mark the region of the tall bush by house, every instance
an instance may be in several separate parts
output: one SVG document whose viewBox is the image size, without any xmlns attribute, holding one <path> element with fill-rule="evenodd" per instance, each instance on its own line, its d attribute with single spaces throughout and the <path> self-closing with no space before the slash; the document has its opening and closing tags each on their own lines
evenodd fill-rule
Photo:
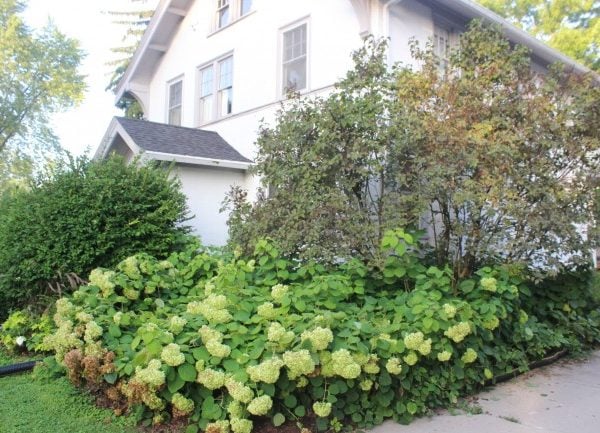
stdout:
<svg viewBox="0 0 600 433">
<path fill-rule="evenodd" d="M 187 230 L 180 225 L 185 221 L 187 212 L 186 201 L 179 184 L 165 169 L 133 164 L 129 165 L 118 156 L 105 161 L 76 160 L 29 190 L 3 196 L 0 201 L 0 317 L 6 315 L 10 308 L 21 305 L 27 300 L 77 282 L 79 277 L 85 277 L 91 269 L 101 266 L 111 266 L 128 256 L 142 250 L 163 258 L 170 253 Z"/>
<path fill-rule="evenodd" d="M 450 263 L 458 279 L 469 276 L 483 263 L 497 260 L 522 263 L 555 270 L 589 261 L 589 242 L 577 227 L 593 223 L 591 176 L 597 172 L 600 141 L 600 88 L 596 75 L 577 75 L 555 65 L 542 75 L 532 68 L 530 55 L 524 47 L 510 44 L 498 30 L 476 22 L 460 38 L 460 47 L 447 59 L 437 59 L 429 47 L 413 46 L 413 55 L 420 66 L 418 70 L 402 65 L 387 69 L 385 44 L 371 39 L 354 56 L 355 66 L 328 97 L 290 99 L 279 113 L 273 126 L 263 126 L 259 137 L 256 170 L 270 191 L 250 207 L 239 190 L 229 198 L 234 208 L 231 218 L 233 244 L 251 245 L 265 235 L 275 240 L 285 255 L 331 262 L 352 256 L 377 261 L 383 260 L 377 247 L 386 230 L 397 226 L 428 227 L 436 264 Z"/>
</svg>

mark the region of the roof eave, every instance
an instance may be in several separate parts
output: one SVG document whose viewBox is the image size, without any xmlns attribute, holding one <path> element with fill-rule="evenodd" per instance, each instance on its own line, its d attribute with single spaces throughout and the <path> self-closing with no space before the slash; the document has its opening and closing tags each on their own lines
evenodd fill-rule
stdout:
<svg viewBox="0 0 600 433">
<path fill-rule="evenodd" d="M 216 159 L 201 157 L 184 155 L 152 151 L 144 151 L 143 153 L 145 157 L 160 161 L 164 161 L 195 165 L 207 166 L 243 170 L 248 170 L 253 164 L 250 162 L 235 161 L 229 160 Z"/>
<path fill-rule="evenodd" d="M 184 18 L 187 11 L 179 7 L 175 8 L 171 7 L 174 0 L 161 0 L 157 7 L 139 44 L 127 68 L 119 82 L 115 90 L 115 105 L 119 103 L 123 96 L 130 90 L 128 84 L 138 69 L 144 54 L 149 48 L 152 43 L 152 40 L 159 28 L 164 31 L 174 32 L 180 23 L 174 24 L 172 29 L 162 29 L 161 26 L 167 13 L 172 12 Z M 194 0 L 180 0 L 189 5 Z"/>
<path fill-rule="evenodd" d="M 467 13 L 469 18 L 481 18 L 491 23 L 501 26 L 508 39 L 516 43 L 526 46 L 531 49 L 532 53 L 551 64 L 559 62 L 571 67 L 576 71 L 580 73 L 587 73 L 592 71 L 590 69 L 571 58 L 550 47 L 523 30 L 512 24 L 492 11 L 471 0 L 442 0 L 441 2 L 448 7 L 460 13 Z"/>
</svg>

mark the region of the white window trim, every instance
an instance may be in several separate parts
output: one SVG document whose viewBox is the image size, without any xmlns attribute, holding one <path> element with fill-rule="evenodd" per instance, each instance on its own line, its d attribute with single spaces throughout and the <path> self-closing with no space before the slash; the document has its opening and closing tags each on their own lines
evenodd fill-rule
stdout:
<svg viewBox="0 0 600 433">
<path fill-rule="evenodd" d="M 459 46 L 460 38 L 460 34 L 465 31 L 464 26 L 463 26 L 444 16 L 439 15 L 435 14 L 433 18 L 433 24 L 432 41 L 435 37 L 435 34 L 440 30 L 446 31 L 448 35 L 448 46 L 447 50 L 448 57 L 445 61 L 449 61 L 449 57 Z"/>
<path fill-rule="evenodd" d="M 234 51 L 230 51 L 196 67 L 196 79 L 195 77 L 196 86 L 194 103 L 195 107 L 195 123 L 197 127 L 225 119 L 235 114 L 235 112 L 233 108 L 235 103 L 235 68 Z M 219 115 L 218 92 L 219 94 L 219 82 L 220 76 L 218 68 L 219 63 L 231 56 L 232 61 L 232 112 L 224 115 Z M 200 117 L 201 113 L 200 99 L 202 83 L 201 82 L 201 71 L 209 66 L 213 68 L 213 74 L 212 97 L 213 101 L 212 108 L 213 111 L 212 118 L 206 121 L 202 121 Z"/>
<path fill-rule="evenodd" d="M 277 48 L 277 93 L 279 100 L 283 100 L 287 98 L 284 92 L 283 73 L 283 59 L 284 37 L 285 33 L 295 28 L 305 24 L 306 26 L 307 51 L 306 56 L 306 87 L 297 91 L 301 94 L 305 94 L 311 92 L 311 54 L 312 50 L 310 16 L 306 16 L 279 28 Z"/>
<path fill-rule="evenodd" d="M 165 124 L 169 124 L 169 116 L 171 107 L 170 106 L 170 96 L 171 86 L 177 83 L 177 82 L 181 82 L 181 88 L 182 86 L 181 94 L 182 92 L 181 101 L 181 117 L 179 126 L 183 126 L 184 122 L 184 101 L 185 89 L 184 74 L 180 75 L 166 82 L 166 89 L 165 93 L 166 97 L 165 104 Z"/>
<path fill-rule="evenodd" d="M 211 27 L 209 30 L 209 36 L 220 31 L 229 27 L 244 18 L 254 13 L 255 11 L 255 4 L 256 0 L 253 0 L 250 10 L 244 14 L 241 13 L 242 4 L 242 0 L 229 0 L 228 6 L 229 10 L 229 18 L 228 23 L 222 26 L 219 26 L 219 13 L 223 8 L 219 7 L 219 0 L 210 0 L 214 2 L 213 7 L 215 8 L 214 17 L 211 23 Z"/>
</svg>

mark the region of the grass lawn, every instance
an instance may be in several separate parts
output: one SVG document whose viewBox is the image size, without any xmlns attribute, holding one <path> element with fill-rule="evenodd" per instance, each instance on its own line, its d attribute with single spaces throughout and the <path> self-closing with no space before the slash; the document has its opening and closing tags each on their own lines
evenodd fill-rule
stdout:
<svg viewBox="0 0 600 433">
<path fill-rule="evenodd" d="M 137 431 L 132 425 L 132 420 L 125 417 L 115 417 L 112 411 L 98 408 L 94 405 L 89 396 L 83 394 L 69 383 L 66 378 L 54 379 L 47 382 L 34 379 L 31 373 L 26 373 L 0 377 L 0 433 L 132 433 Z M 0 351 L 0 365 L 6 365 L 15 362 L 23 361 L 23 359 L 12 359 Z"/>
</svg>

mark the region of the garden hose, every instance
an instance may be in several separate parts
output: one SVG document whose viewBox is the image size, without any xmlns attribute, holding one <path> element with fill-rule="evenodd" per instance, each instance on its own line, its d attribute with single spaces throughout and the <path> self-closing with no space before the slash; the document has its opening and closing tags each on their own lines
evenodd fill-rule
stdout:
<svg viewBox="0 0 600 433">
<path fill-rule="evenodd" d="M 0 367 L 0 377 L 11 374 L 32 370 L 39 361 L 40 360 L 29 361 Z"/>
</svg>

